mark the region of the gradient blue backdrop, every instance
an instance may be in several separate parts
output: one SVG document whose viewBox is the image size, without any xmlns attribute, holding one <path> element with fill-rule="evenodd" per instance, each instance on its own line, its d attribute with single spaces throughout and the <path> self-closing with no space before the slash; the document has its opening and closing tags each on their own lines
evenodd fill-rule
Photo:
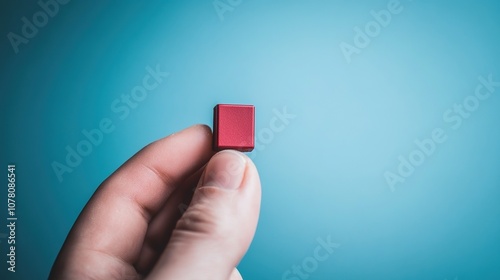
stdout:
<svg viewBox="0 0 500 280">
<path fill-rule="evenodd" d="M 213 106 L 218 103 L 250 103 L 257 107 L 256 132 L 266 131 L 275 111 L 285 109 L 296 117 L 271 139 L 259 137 L 260 149 L 252 154 L 261 175 L 263 190 L 261 217 L 254 242 L 239 267 L 245 279 L 281 279 L 284 272 L 313 254 L 318 238 L 330 238 L 341 245 L 309 275 L 312 279 L 500 279 L 500 88 L 454 131 L 443 119 L 443 112 L 473 93 L 480 75 L 500 80 L 500 4 L 496 1 L 400 1 L 404 9 L 348 64 L 339 47 L 340 42 L 353 43 L 354 26 L 362 27 L 373 18 L 369 11 L 384 9 L 389 1 L 263 0 L 244 1 L 220 18 L 211 1 L 73 1 L 66 5 L 26 44 L 21 44 L 16 55 L 7 37 L 8 32 L 21 33 L 22 17 L 31 18 L 40 8 L 35 1 L 4 1 L 0 13 L 0 40 L 1 169 L 9 163 L 17 164 L 17 271 L 14 275 L 6 271 L 6 238 L 1 238 L 0 279 L 45 279 L 65 237 L 80 211 L 99 184 L 121 164 L 144 145 L 195 123 L 211 123 Z M 429 137 L 433 128 L 443 128 L 449 138 L 392 193 L 384 178 L 384 171 L 396 172 L 399 155 L 407 156 L 415 147 L 414 140 Z M 59 182 L 51 166 L 53 161 L 64 162 L 66 145 L 73 147 L 83 139 L 82 130 L 96 128 L 103 117 L 110 117 L 116 126 L 81 164 Z M 111 102 L 140 84 L 146 72 L 145 67 L 158 65 L 171 75 L 154 90 L 122 121 L 110 108 Z M 6 179 L 0 197 L 1 233 L 6 233 Z"/>
</svg>

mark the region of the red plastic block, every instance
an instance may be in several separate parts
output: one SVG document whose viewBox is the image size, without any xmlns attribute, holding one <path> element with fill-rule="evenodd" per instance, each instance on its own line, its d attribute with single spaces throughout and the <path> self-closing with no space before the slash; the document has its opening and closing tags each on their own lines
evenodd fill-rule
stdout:
<svg viewBox="0 0 500 280">
<path fill-rule="evenodd" d="M 254 149 L 255 127 L 255 107 L 252 105 L 241 105 L 219 104 L 214 107 L 214 129 L 213 133 L 214 137 L 213 142 L 213 147 L 215 151 L 218 151 L 226 149 L 233 149 L 248 153 Z"/>
</svg>

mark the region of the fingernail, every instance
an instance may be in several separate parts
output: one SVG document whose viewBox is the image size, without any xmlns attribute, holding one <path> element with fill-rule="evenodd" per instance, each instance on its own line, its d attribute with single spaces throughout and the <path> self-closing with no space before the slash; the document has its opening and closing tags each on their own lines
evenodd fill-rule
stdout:
<svg viewBox="0 0 500 280">
<path fill-rule="evenodd" d="M 237 189 L 241 184 L 246 167 L 246 159 L 244 155 L 239 152 L 231 150 L 225 150 L 214 155 L 206 167 L 205 174 L 202 183 L 203 186 L 213 186 L 230 189 Z"/>
</svg>

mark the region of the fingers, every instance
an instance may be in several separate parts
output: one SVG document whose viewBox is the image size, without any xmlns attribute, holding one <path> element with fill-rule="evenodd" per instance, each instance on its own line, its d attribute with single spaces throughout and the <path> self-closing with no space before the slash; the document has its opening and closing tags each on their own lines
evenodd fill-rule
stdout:
<svg viewBox="0 0 500 280">
<path fill-rule="evenodd" d="M 241 153 L 227 150 L 219 153 L 212 157 L 202 176 L 188 208 L 177 224 L 165 250 L 150 275 L 151 279 L 230 279 L 235 276 L 233 271 L 247 250 L 254 235 L 259 215 L 261 190 L 259 177 L 255 166 L 250 159 Z"/>
<path fill-rule="evenodd" d="M 136 264 L 136 268 L 139 273 L 143 275 L 147 275 L 153 267 L 156 262 L 163 251 L 178 220 L 187 208 L 191 200 L 194 190 L 196 187 L 202 173 L 202 168 L 186 180 L 182 185 L 177 187 L 173 193 L 169 197 L 165 204 L 152 220 L 149 225 L 140 255 Z"/>
<path fill-rule="evenodd" d="M 236 267 L 231 273 L 231 276 L 229 276 L 229 280 L 243 280 L 243 278 L 242 278 L 240 273 Z"/>
<path fill-rule="evenodd" d="M 237 269 L 235 269 L 237 268 L 233 269 L 230 277 L 229 280 L 243 280 L 241 275 Z"/>
<path fill-rule="evenodd" d="M 104 252 L 108 258 L 114 258 L 126 264 L 135 264 L 139 255 L 149 222 L 164 204 L 179 183 L 185 181 L 187 177 L 203 166 L 213 154 L 211 150 L 211 129 L 205 126 L 197 125 L 150 144 L 130 159 L 105 181 L 98 189 L 80 215 L 71 231 L 59 256 L 54 267 L 57 272 L 60 263 L 65 263 L 64 267 L 78 266 L 78 251 L 95 252 Z"/>
</svg>

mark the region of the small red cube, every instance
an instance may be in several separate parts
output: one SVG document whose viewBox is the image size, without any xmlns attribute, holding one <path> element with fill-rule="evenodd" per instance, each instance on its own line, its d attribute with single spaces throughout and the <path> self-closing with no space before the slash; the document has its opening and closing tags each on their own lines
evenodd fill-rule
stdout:
<svg viewBox="0 0 500 280">
<path fill-rule="evenodd" d="M 255 127 L 255 107 L 252 105 L 241 105 L 219 104 L 214 107 L 213 142 L 213 147 L 215 151 L 218 151 L 226 149 L 233 149 L 248 153 L 254 149 Z"/>
</svg>

